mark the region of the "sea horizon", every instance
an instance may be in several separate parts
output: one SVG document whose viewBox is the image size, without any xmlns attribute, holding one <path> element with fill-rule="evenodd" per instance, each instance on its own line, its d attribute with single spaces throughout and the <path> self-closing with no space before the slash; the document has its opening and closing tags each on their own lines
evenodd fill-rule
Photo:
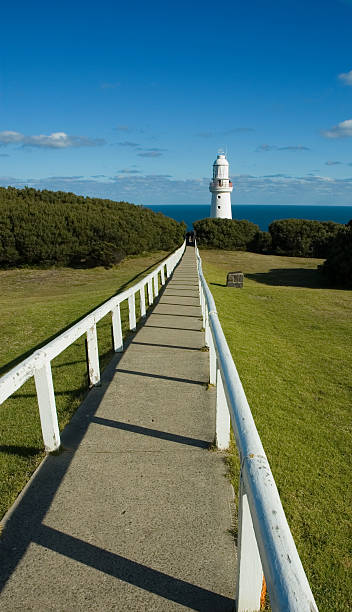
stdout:
<svg viewBox="0 0 352 612">
<path fill-rule="evenodd" d="M 270 205 L 262 204 L 232 204 L 232 215 L 233 219 L 246 219 L 258 225 L 261 230 L 267 231 L 271 222 L 278 219 L 297 218 L 322 221 L 330 221 L 345 224 L 352 218 L 352 205 L 316 205 L 318 204 L 306 205 L 294 204 L 286 205 L 274 204 Z M 210 217 L 210 204 L 191 204 L 193 205 L 182 204 L 166 205 L 146 205 L 146 207 L 151 209 L 155 212 L 159 212 L 180 222 L 183 221 L 187 224 L 187 229 L 191 230 L 194 222 L 201 219 Z"/>
</svg>

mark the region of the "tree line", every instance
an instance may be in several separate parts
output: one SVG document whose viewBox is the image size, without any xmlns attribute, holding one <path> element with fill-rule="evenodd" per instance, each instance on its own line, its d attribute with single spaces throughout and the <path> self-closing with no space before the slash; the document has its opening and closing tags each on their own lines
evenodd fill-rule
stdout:
<svg viewBox="0 0 352 612">
<path fill-rule="evenodd" d="M 119 262 L 127 255 L 133 255 L 156 250 L 172 250 L 181 244 L 184 238 L 186 226 L 147 208 L 128 203 L 80 196 L 60 191 L 38 190 L 31 188 L 18 189 L 10 187 L 0 189 L 0 267 L 47 265 L 86 267 L 100 265 L 109 266 Z"/>
</svg>

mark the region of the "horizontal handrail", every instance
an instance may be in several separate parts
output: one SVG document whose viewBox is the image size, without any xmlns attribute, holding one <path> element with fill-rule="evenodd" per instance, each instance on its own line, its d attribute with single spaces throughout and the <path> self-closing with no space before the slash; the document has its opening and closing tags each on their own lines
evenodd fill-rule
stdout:
<svg viewBox="0 0 352 612">
<path fill-rule="evenodd" d="M 252 527 L 246 524 L 245 505 L 239 509 L 242 522 L 240 533 L 239 569 L 236 604 L 238 610 L 257 610 L 256 604 L 247 603 L 259 600 L 254 592 L 256 588 L 250 576 L 243 576 L 244 560 L 241 564 L 241 555 L 246 555 L 246 546 L 245 535 L 254 529 L 255 539 L 273 610 L 279 612 L 317 612 L 317 607 L 293 539 L 282 505 L 275 481 L 259 435 L 239 376 L 219 320 L 215 302 L 204 277 L 200 255 L 196 245 L 196 252 L 203 317 L 207 336 L 209 340 L 210 356 L 211 382 L 215 382 L 212 360 L 216 359 L 215 367 L 219 372 L 216 382 L 222 384 L 240 458 L 241 465 L 240 484 L 240 504 L 248 504 Z M 255 559 L 247 561 L 248 572 L 254 572 Z M 260 572 L 259 574 L 257 592 L 261 592 Z M 246 591 L 251 591 L 248 597 Z"/>
<path fill-rule="evenodd" d="M 85 333 L 87 333 L 87 345 L 89 365 L 89 379 L 92 385 L 99 383 L 100 377 L 98 348 L 96 334 L 96 324 L 111 311 L 112 315 L 114 346 L 115 351 L 121 351 L 123 346 L 121 326 L 120 305 L 123 301 L 128 300 L 130 329 L 136 329 L 135 310 L 135 294 L 140 291 L 141 301 L 141 317 L 145 317 L 145 288 L 148 287 L 148 303 L 151 304 L 158 293 L 159 273 L 161 278 L 161 283 L 164 284 L 165 278 L 169 278 L 182 256 L 185 248 L 185 241 L 180 247 L 160 264 L 151 272 L 131 287 L 111 298 L 75 324 L 21 362 L 0 378 L 0 405 L 14 393 L 29 379 L 34 376 L 36 380 L 37 394 L 44 440 L 46 450 L 53 451 L 60 445 L 52 380 L 50 362 Z M 53 420 L 50 427 L 50 433 L 45 434 L 48 405 L 51 406 L 51 416 L 49 420 Z"/>
</svg>

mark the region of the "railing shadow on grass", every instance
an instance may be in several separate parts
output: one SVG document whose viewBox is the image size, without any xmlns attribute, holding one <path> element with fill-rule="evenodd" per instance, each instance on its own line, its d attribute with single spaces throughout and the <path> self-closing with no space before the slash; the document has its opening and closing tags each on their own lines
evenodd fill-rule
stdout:
<svg viewBox="0 0 352 612">
<path fill-rule="evenodd" d="M 116 288 L 116 291 L 106 298 L 92 307 L 92 308 L 85 312 L 76 319 L 72 321 L 67 325 L 59 329 L 53 334 L 13 359 L 0 367 L 0 377 L 4 374 L 35 352 L 40 349 L 60 335 L 68 330 L 95 310 L 101 306 L 109 299 L 121 293 L 138 278 L 144 276 L 153 268 L 158 266 L 165 258 L 164 257 L 146 268 L 132 278 Z"/>
<path fill-rule="evenodd" d="M 324 289 L 331 288 L 327 280 L 319 269 L 297 268 L 273 268 L 266 272 L 246 273 L 245 277 L 261 284 L 272 286 L 279 286 L 298 287 L 316 289 Z"/>
<path fill-rule="evenodd" d="M 43 449 L 39 447 L 28 446 L 22 445 L 23 446 L 17 445 L 0 445 L 0 452 L 6 453 L 8 455 L 15 455 L 23 457 L 31 457 L 39 455 L 43 453 Z"/>
<path fill-rule="evenodd" d="M 319 269 L 299 268 L 273 268 L 266 272 L 244 273 L 244 277 L 255 281 L 260 284 L 271 286 L 293 287 L 297 287 L 317 289 L 322 289 L 335 288 L 337 287 L 332 287 Z M 221 283 L 211 282 L 209 285 L 221 287 L 227 287 L 226 283 Z"/>
</svg>

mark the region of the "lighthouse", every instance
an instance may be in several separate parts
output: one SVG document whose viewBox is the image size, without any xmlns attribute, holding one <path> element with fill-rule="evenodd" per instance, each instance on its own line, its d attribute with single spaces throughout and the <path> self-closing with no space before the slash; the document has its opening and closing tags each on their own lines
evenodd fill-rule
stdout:
<svg viewBox="0 0 352 612">
<path fill-rule="evenodd" d="M 211 208 L 211 212 L 210 216 L 213 218 L 221 218 L 232 219 L 231 200 L 231 193 L 233 189 L 233 185 L 229 178 L 229 164 L 224 153 L 219 153 L 213 165 L 213 177 L 210 183 L 209 189 L 212 194 Z"/>
</svg>

